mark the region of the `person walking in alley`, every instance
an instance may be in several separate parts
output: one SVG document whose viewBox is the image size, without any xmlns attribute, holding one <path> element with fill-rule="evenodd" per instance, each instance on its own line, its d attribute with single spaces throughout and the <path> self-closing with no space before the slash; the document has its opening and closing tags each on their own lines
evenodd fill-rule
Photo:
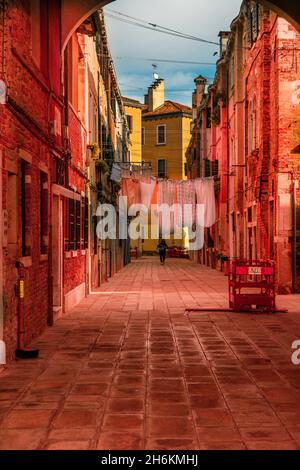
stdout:
<svg viewBox="0 0 300 470">
<path fill-rule="evenodd" d="M 157 246 L 157 249 L 160 256 L 160 261 L 162 265 L 165 263 L 167 250 L 168 249 L 168 245 L 167 245 L 165 240 L 163 239 L 161 239 Z"/>
</svg>

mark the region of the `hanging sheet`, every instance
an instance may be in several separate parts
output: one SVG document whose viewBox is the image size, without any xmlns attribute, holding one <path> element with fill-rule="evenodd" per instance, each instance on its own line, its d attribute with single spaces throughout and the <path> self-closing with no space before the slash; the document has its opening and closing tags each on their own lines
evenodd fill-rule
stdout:
<svg viewBox="0 0 300 470">
<path fill-rule="evenodd" d="M 194 180 L 188 180 L 184 181 L 178 181 L 177 188 L 177 194 L 178 194 L 177 198 L 178 202 L 181 206 L 182 210 L 183 224 L 184 227 L 192 228 L 193 225 L 196 221 L 196 197 Z"/>
<path fill-rule="evenodd" d="M 122 178 L 122 170 L 119 164 L 118 163 L 114 163 L 112 169 L 111 177 L 110 177 L 112 181 L 120 183 Z"/>
<path fill-rule="evenodd" d="M 140 188 L 141 204 L 145 205 L 149 210 L 151 205 L 151 204 L 156 184 L 158 183 L 156 181 L 153 177 L 149 182 L 141 180 L 140 181 Z"/>
<path fill-rule="evenodd" d="M 216 205 L 214 183 L 214 178 L 205 178 L 203 179 L 198 179 L 194 180 L 196 196 L 197 200 L 197 204 L 204 204 L 204 227 L 209 228 L 215 224 L 216 220 Z"/>
<path fill-rule="evenodd" d="M 135 204 L 140 204 L 141 202 L 140 182 L 138 180 L 129 178 L 123 178 L 122 181 L 121 188 L 122 194 L 123 196 L 127 196 L 127 200 L 128 206 L 129 207 Z"/>
<path fill-rule="evenodd" d="M 158 182 L 158 204 L 166 204 L 170 206 L 177 203 L 177 181 L 175 180 L 162 180 Z"/>
</svg>

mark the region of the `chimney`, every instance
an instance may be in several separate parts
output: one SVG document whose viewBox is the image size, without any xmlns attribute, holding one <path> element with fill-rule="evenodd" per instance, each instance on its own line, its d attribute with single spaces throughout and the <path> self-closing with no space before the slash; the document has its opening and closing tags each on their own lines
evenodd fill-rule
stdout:
<svg viewBox="0 0 300 470">
<path fill-rule="evenodd" d="M 231 33 L 226 31 L 221 31 L 219 32 L 220 44 L 220 57 L 222 58 L 224 55 L 226 51 L 227 45 L 229 38 L 229 37 Z"/>
<path fill-rule="evenodd" d="M 207 79 L 200 75 L 194 80 L 194 81 L 196 85 L 196 88 L 193 94 L 193 107 L 197 108 L 200 106 L 205 92 L 205 88 L 207 83 Z"/>
<path fill-rule="evenodd" d="M 165 91 L 164 80 L 162 79 L 157 79 L 151 86 L 148 90 L 148 100 L 149 110 L 150 112 L 154 111 L 165 103 Z"/>
</svg>

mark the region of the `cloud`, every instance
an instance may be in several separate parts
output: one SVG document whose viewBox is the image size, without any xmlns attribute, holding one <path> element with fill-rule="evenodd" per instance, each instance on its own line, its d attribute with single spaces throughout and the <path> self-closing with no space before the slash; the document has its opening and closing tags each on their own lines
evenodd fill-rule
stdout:
<svg viewBox="0 0 300 470">
<path fill-rule="evenodd" d="M 106 20 L 110 45 L 122 91 L 125 95 L 142 99 L 153 79 L 153 70 L 152 65 L 155 61 L 147 62 L 139 59 L 168 59 L 215 63 L 216 59 L 213 55 L 218 50 L 218 46 L 169 36 L 139 28 L 107 17 Z M 103 11 L 114 10 L 157 24 L 212 41 L 218 42 L 218 34 L 220 30 L 229 30 L 231 21 L 237 16 L 240 6 L 241 0 L 231 0 L 227 3 L 223 0 L 186 0 L 182 1 L 176 0 L 118 0 L 105 7 Z M 212 66 L 162 63 L 157 62 L 159 74 L 166 80 L 166 97 L 191 105 L 191 95 L 194 88 L 194 77 L 201 73 L 212 81 L 216 67 Z M 123 59 L 116 59 L 116 57 L 123 57 Z"/>
</svg>

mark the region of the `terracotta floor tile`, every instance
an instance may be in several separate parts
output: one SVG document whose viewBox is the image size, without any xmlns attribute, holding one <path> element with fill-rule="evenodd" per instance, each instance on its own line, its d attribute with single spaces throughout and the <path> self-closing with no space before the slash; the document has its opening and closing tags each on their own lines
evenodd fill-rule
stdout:
<svg viewBox="0 0 300 470">
<path fill-rule="evenodd" d="M 192 410 L 195 418 L 196 426 L 199 427 L 207 427 L 211 426 L 216 427 L 216 426 L 227 427 L 231 427 L 233 424 L 233 420 L 228 411 L 221 409 L 201 409 L 197 408 Z"/>
<path fill-rule="evenodd" d="M 125 432 L 123 433 L 114 432 L 102 432 L 97 447 L 98 450 L 142 450 L 144 447 L 142 435 Z"/>
<path fill-rule="evenodd" d="M 39 444 L 45 439 L 46 435 L 46 431 L 39 429 L 32 429 L 28 433 L 28 429 L 23 429 L 6 430 L 0 429 L 0 450 L 36 450 L 39 448 Z"/>
<path fill-rule="evenodd" d="M 149 417 L 148 420 L 148 429 L 149 437 L 156 438 L 163 438 L 167 437 L 172 438 L 177 438 L 179 437 L 185 439 L 194 439 L 194 430 L 192 420 L 187 418 L 177 417 Z"/>
<path fill-rule="evenodd" d="M 198 446 L 197 441 L 192 439 L 170 438 L 151 438 L 146 440 L 146 449 L 149 450 L 197 450 Z"/>
<path fill-rule="evenodd" d="M 96 411 L 90 410 L 80 410 L 76 409 L 70 410 L 63 410 L 54 423 L 54 428 L 64 429 L 71 428 L 80 428 L 84 426 L 87 427 L 95 427 L 97 423 L 97 415 Z"/>
<path fill-rule="evenodd" d="M 245 441 L 268 442 L 279 442 L 281 443 L 285 441 L 290 441 L 291 437 L 283 427 L 263 427 L 261 426 L 259 427 L 248 428 L 248 427 L 244 428 L 240 427 L 240 431 Z"/>
<path fill-rule="evenodd" d="M 203 426 L 201 427 L 197 427 L 197 433 L 200 444 L 204 442 L 216 442 L 220 443 L 225 442 L 230 442 L 229 437 L 233 442 L 237 442 L 241 441 L 241 435 L 236 427 L 233 426 L 229 427 L 216 426 L 212 427 Z"/>
<path fill-rule="evenodd" d="M 8 413 L 4 419 L 1 424 L 1 428 L 14 429 L 26 429 L 45 428 L 48 426 L 51 419 L 53 415 L 53 411 L 48 410 L 24 409 L 19 410 L 15 410 Z"/>
<path fill-rule="evenodd" d="M 167 403 L 155 401 L 156 402 L 150 402 L 148 406 L 148 416 L 163 416 L 184 417 L 190 417 L 190 410 L 187 404 L 183 403 L 177 403 L 167 402 Z"/>
<path fill-rule="evenodd" d="M 108 413 L 115 413 L 128 414 L 143 413 L 145 405 L 144 401 L 143 399 L 129 398 L 125 398 L 117 397 L 119 398 L 114 398 L 109 400 L 108 403 Z"/>
<path fill-rule="evenodd" d="M 49 434 L 48 439 L 52 441 L 73 441 L 76 436 L 76 440 L 83 441 L 88 441 L 92 440 L 95 436 L 95 432 L 96 432 L 95 428 L 86 427 L 76 428 L 70 428 L 65 428 L 57 429 L 52 429 Z"/>
<path fill-rule="evenodd" d="M 143 415 L 135 414 L 107 414 L 104 418 L 102 430 L 104 432 L 115 432 L 136 431 L 142 431 L 143 425 Z"/>
<path fill-rule="evenodd" d="M 66 450 L 64 451 L 71 450 L 77 451 L 84 450 L 88 450 L 90 445 L 90 441 L 81 441 L 77 440 L 79 441 L 61 441 L 51 442 L 51 441 L 45 446 L 45 450 Z"/>
<path fill-rule="evenodd" d="M 187 403 L 188 401 L 188 397 L 185 393 L 171 392 L 154 392 L 150 391 L 148 394 L 148 398 L 149 402 L 157 403 Z"/>
<path fill-rule="evenodd" d="M 300 446 L 298 445 L 293 441 L 280 442 L 260 441 L 247 441 L 246 444 L 248 450 L 296 450 L 300 450 Z"/>
<path fill-rule="evenodd" d="M 201 444 L 202 448 L 206 450 L 217 451 L 232 451 L 245 450 L 247 449 L 245 444 L 241 441 L 232 441 L 234 440 L 228 441 L 224 440 L 223 442 L 219 442 L 211 441 L 212 442 L 206 441 Z"/>
</svg>

